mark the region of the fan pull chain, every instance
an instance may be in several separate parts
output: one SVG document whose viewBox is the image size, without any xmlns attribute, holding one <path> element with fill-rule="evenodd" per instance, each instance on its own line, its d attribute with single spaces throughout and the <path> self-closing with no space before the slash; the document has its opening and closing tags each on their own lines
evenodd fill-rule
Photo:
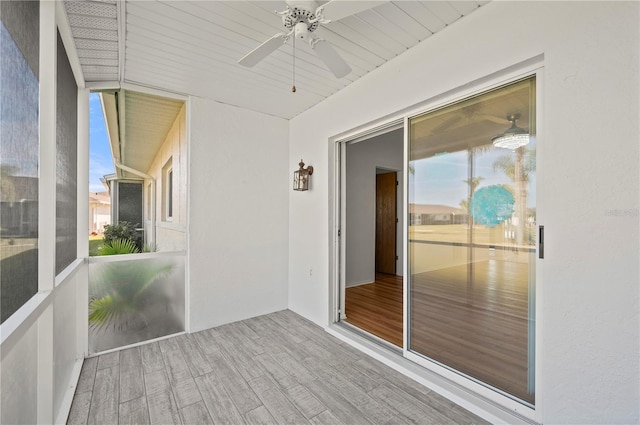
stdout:
<svg viewBox="0 0 640 425">
<path fill-rule="evenodd" d="M 296 37 L 294 32 L 292 47 L 293 45 L 293 64 L 292 77 L 293 83 L 291 91 L 294 93 L 296 92 L 295 79 L 295 61 L 296 57 L 295 55 L 296 51 L 295 47 L 295 43 Z"/>
</svg>

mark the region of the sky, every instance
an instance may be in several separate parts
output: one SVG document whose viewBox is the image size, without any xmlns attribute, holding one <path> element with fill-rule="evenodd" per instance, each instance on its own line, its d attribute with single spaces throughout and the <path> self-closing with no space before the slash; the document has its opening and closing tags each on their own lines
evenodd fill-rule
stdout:
<svg viewBox="0 0 640 425">
<path fill-rule="evenodd" d="M 412 162 L 415 172 L 410 178 L 409 203 L 445 205 L 460 208 L 460 201 L 467 199 L 469 187 L 465 180 L 469 179 L 468 172 L 468 154 L 466 150 L 456 152 L 444 153 Z M 502 155 L 515 155 L 512 151 L 494 148 L 476 155 L 474 163 L 474 176 L 483 177 L 478 188 L 494 185 L 513 184 L 502 172 L 493 170 L 493 163 Z M 529 195 L 527 201 L 529 207 L 535 207 L 535 184 L 536 176 L 533 175 L 528 188 Z"/>
<path fill-rule="evenodd" d="M 111 174 L 115 172 L 103 114 L 99 96 L 97 93 L 90 93 L 90 142 L 89 189 L 90 193 L 107 191 L 100 180 L 104 175 Z"/>
</svg>

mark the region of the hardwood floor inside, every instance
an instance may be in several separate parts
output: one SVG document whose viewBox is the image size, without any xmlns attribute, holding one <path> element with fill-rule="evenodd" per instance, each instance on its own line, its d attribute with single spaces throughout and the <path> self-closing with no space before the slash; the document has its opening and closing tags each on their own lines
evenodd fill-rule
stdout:
<svg viewBox="0 0 640 425">
<path fill-rule="evenodd" d="M 347 322 L 387 341 L 399 347 L 403 347 L 403 277 L 394 275 L 377 273 L 375 282 L 346 288 L 345 311 Z"/>
<path fill-rule="evenodd" d="M 412 337 L 410 349 L 528 402 L 534 404 L 535 394 L 529 393 L 527 377 L 528 365 L 528 267 L 526 263 L 495 260 L 476 262 L 470 271 L 467 265 L 451 267 L 413 275 L 411 297 L 411 312 L 412 322 L 410 333 Z M 377 274 L 375 283 L 347 288 L 345 304 L 347 322 L 397 345 L 402 347 L 402 277 Z M 468 273 L 473 273 L 473 279 L 468 280 Z"/>
</svg>

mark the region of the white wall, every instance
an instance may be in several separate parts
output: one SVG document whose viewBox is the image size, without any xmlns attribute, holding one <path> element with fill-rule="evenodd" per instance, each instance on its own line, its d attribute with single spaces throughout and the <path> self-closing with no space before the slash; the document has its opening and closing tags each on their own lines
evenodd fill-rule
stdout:
<svg viewBox="0 0 640 425">
<path fill-rule="evenodd" d="M 2 376 L 0 380 L 1 408 L 1 422 L 9 424 L 32 424 L 37 423 L 37 411 L 34 407 L 37 401 L 38 371 L 38 326 L 37 322 L 22 331 L 18 342 L 11 347 L 2 346 L 2 355 L 0 361 L 2 365 Z"/>
<path fill-rule="evenodd" d="M 538 164 L 539 221 L 546 229 L 546 258 L 541 261 L 537 282 L 543 311 L 538 323 L 542 328 L 541 380 L 538 384 L 538 419 L 546 423 L 638 423 L 639 419 L 639 257 L 639 124 L 639 2 L 492 2 L 334 95 L 326 101 L 293 119 L 290 124 L 290 163 L 302 156 L 315 167 L 314 190 L 299 196 L 290 193 L 289 262 L 289 308 L 322 325 L 328 324 L 328 274 L 329 170 L 328 139 L 333 136 L 540 55 L 544 55 L 543 112 L 539 119 L 540 160 Z M 309 266 L 315 270 L 309 278 Z"/>
<path fill-rule="evenodd" d="M 181 109 L 151 165 L 147 173 L 155 178 L 155 207 L 156 243 L 158 251 L 177 251 L 186 249 L 187 211 L 187 174 L 188 165 L 186 119 L 186 105 Z M 166 191 L 163 175 L 163 168 L 171 158 L 173 173 L 173 215 L 169 221 L 163 215 L 165 200 L 163 195 Z M 148 202 L 147 186 L 150 182 L 145 180 L 145 202 Z M 150 229 L 152 224 L 149 217 L 144 217 L 147 221 L 146 229 Z"/>
<path fill-rule="evenodd" d="M 288 161 L 288 122 L 282 119 L 194 97 L 191 103 L 189 207 L 189 232 L 190 330 L 195 331 L 238 320 L 287 308 L 288 206 L 292 175 L 298 161 Z"/>
<path fill-rule="evenodd" d="M 391 171 L 401 171 L 403 167 L 403 129 L 399 129 L 360 142 L 347 145 L 346 162 L 346 226 L 344 236 L 346 240 L 346 287 L 364 283 L 369 283 L 375 281 L 375 238 L 376 216 L 376 168 L 383 168 Z M 402 275 L 402 255 L 401 251 L 402 227 L 403 223 L 398 222 L 397 237 L 399 248 L 397 253 L 399 258 L 395 270 L 398 275 Z M 398 198 L 402 198 L 402 185 L 398 184 Z M 401 202 L 397 214 L 400 222 L 402 218 Z"/>
<path fill-rule="evenodd" d="M 67 417 L 86 350 L 87 294 L 88 275 L 87 266 L 81 260 L 77 260 L 56 277 L 57 284 L 51 291 L 40 291 L 21 308 L 4 322 L 0 330 L 0 362 L 1 366 L 0 383 L 0 423 L 8 424 L 63 423 Z"/>
</svg>

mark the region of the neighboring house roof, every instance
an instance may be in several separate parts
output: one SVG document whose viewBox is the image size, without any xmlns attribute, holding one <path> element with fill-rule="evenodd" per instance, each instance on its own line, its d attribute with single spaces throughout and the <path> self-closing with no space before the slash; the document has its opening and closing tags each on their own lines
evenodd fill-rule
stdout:
<svg viewBox="0 0 640 425">
<path fill-rule="evenodd" d="M 93 192 L 89 194 L 89 203 L 95 203 L 99 204 L 110 205 L 111 201 L 109 192 Z"/>
<path fill-rule="evenodd" d="M 467 214 L 467 211 L 463 209 L 444 205 L 424 204 L 409 204 L 409 212 L 413 214 Z"/>
</svg>

